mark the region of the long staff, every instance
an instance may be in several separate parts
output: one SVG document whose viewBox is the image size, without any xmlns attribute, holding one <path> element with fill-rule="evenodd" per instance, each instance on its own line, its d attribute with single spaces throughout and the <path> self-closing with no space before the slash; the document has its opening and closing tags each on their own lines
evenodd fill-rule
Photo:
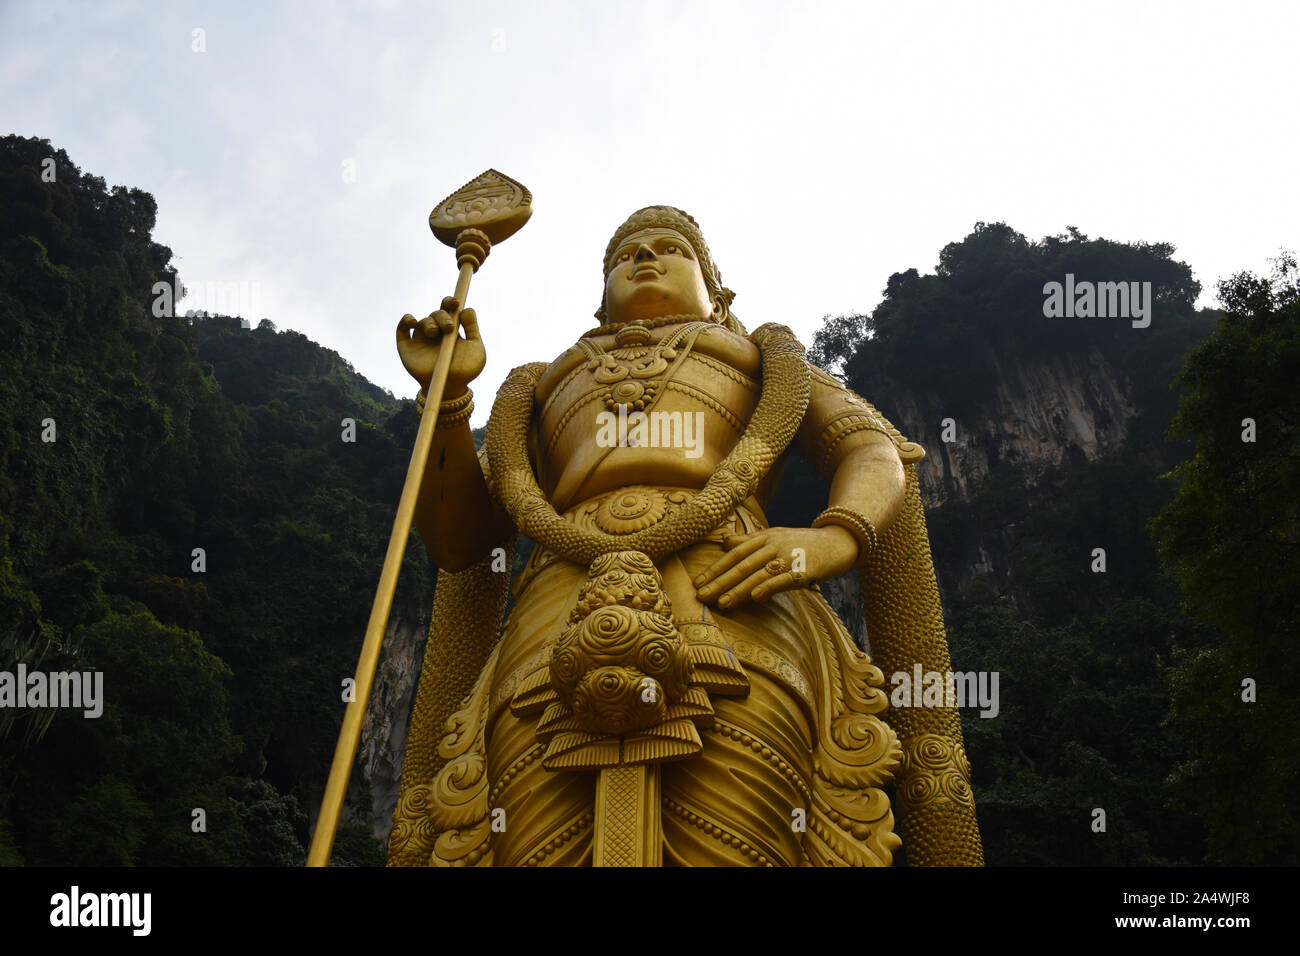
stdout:
<svg viewBox="0 0 1300 956">
<path fill-rule="evenodd" d="M 458 327 L 443 335 L 397 511 L 355 675 L 354 696 L 346 710 L 307 859 L 309 868 L 328 865 L 355 757 L 404 554 L 450 367 Z M 444 200 L 430 215 L 430 228 L 440 241 L 455 248 L 459 273 L 454 295 L 462 311 L 465 307 L 472 275 L 485 260 L 493 244 L 502 242 L 523 226 L 531 214 L 531 194 L 524 186 L 494 170 L 487 171 Z"/>
</svg>

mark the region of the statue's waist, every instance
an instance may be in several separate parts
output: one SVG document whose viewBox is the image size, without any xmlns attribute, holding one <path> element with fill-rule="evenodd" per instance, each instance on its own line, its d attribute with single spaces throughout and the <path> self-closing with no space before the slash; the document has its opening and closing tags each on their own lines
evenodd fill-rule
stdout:
<svg viewBox="0 0 1300 956">
<path fill-rule="evenodd" d="M 756 666 L 784 684 L 812 711 L 812 665 L 806 627 L 796 624 L 800 612 L 780 599 L 767 606 L 744 607 L 728 615 L 700 604 L 692 578 L 722 556 L 727 535 L 752 533 L 769 527 L 760 505 L 753 497 L 740 504 L 709 534 L 656 563 L 671 604 L 673 619 L 689 643 L 717 643 L 721 653 L 741 666 Z M 523 678 L 547 663 L 551 647 L 563 631 L 582 585 L 587 579 L 587 569 L 550 552 L 538 544 L 515 584 L 516 605 L 504 632 L 493 706 L 503 708 Z M 614 537 L 634 533 L 668 518 L 698 493 L 692 489 L 631 486 L 593 497 L 567 510 L 562 517 L 578 526 L 596 529 Z"/>
<path fill-rule="evenodd" d="M 627 485 L 586 499 L 563 512 L 562 517 L 580 529 L 597 531 L 612 535 L 629 535 L 649 528 L 665 520 L 700 493 L 698 489 L 642 485 Z M 698 542 L 720 545 L 729 534 L 746 534 L 765 529 L 769 526 L 763 510 L 756 498 L 750 496 L 720 522 L 714 530 Z M 545 567 L 559 558 L 538 543 L 514 586 L 515 598 L 520 598 L 535 576 Z"/>
<path fill-rule="evenodd" d="M 651 411 L 643 422 L 655 423 L 638 430 L 623 427 L 621 418 L 613 420 L 608 426 L 572 435 L 556 448 L 539 474 L 547 494 L 557 509 L 562 511 L 600 495 L 629 486 L 646 486 L 701 490 L 734 448 L 741 431 L 729 426 L 718 431 L 697 423 L 688 434 L 690 441 L 684 444 L 675 439 L 677 431 L 650 416 L 670 413 Z"/>
<path fill-rule="evenodd" d="M 739 506 L 711 535 L 655 563 L 670 604 L 673 622 L 689 645 L 712 645 L 711 655 L 740 669 L 757 668 L 786 687 L 811 715 L 815 714 L 813 675 L 821 671 L 814 659 L 819 648 L 808 619 L 807 601 L 824 602 L 813 588 L 792 590 L 762 605 L 750 603 L 727 612 L 701 604 L 692 579 L 723 554 L 726 535 L 751 532 L 767 526 L 756 504 Z M 588 577 L 586 568 L 551 554 L 538 545 L 516 585 L 516 605 L 505 627 L 494 683 L 492 710 L 499 713 L 528 676 L 549 665 L 552 648 L 572 619 L 571 612 Z M 608 504 L 610 496 L 601 496 L 573 510 Z M 623 489 L 628 495 L 637 489 Z"/>
<path fill-rule="evenodd" d="M 597 529 L 612 534 L 630 534 L 650 527 L 667 518 L 701 492 L 699 488 L 636 484 L 624 486 L 592 496 L 566 510 L 562 517 L 580 527 Z M 769 527 L 759 502 L 751 495 L 719 524 L 710 537 L 719 541 L 727 534 L 742 533 Z"/>
</svg>

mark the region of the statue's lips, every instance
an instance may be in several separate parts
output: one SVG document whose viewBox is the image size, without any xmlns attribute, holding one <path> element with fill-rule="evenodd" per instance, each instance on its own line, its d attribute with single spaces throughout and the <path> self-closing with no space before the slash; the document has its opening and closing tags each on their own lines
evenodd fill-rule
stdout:
<svg viewBox="0 0 1300 956">
<path fill-rule="evenodd" d="M 663 275 L 665 270 L 662 270 L 652 265 L 644 265 L 633 271 L 629 278 L 630 280 L 634 280 L 643 275 L 650 275 L 659 276 Z"/>
</svg>

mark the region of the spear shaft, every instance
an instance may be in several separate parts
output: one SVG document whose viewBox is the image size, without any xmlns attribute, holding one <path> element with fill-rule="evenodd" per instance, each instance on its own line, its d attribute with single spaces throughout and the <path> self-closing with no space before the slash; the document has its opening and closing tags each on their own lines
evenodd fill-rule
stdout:
<svg viewBox="0 0 1300 956">
<path fill-rule="evenodd" d="M 419 493 L 458 336 L 459 316 L 465 307 L 472 275 L 486 258 L 493 244 L 501 242 L 524 224 L 531 213 L 531 196 L 524 187 L 491 169 L 439 204 L 430 217 L 430 227 L 441 241 L 456 247 L 459 272 L 455 293 L 458 304 L 455 328 L 443 335 L 406 476 L 354 678 L 353 698 L 348 702 L 306 862 L 308 867 L 327 867 L 338 826 L 392 606 L 396 586 L 411 529 Z"/>
<path fill-rule="evenodd" d="M 353 699 L 348 702 L 307 860 L 307 866 L 324 866 L 328 863 L 359 742 L 361 730 L 393 602 L 398 577 L 408 541 L 420 488 L 438 417 L 437 410 L 443 396 L 459 325 L 457 329 L 442 336 L 446 346 L 440 350 L 427 394 L 426 410 L 421 419 L 374 599 L 356 672 Z M 467 262 L 461 269 L 456 288 L 456 300 L 464 304 L 474 267 Z"/>
</svg>

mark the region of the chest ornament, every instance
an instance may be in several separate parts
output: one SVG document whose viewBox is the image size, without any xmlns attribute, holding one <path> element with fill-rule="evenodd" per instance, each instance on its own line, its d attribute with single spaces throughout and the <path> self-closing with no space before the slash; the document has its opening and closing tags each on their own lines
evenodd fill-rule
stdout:
<svg viewBox="0 0 1300 956">
<path fill-rule="evenodd" d="M 653 346 L 648 345 L 649 330 L 639 326 L 632 326 L 621 330 L 616 337 L 616 349 L 607 353 L 595 342 L 584 340 L 580 343 L 589 355 L 587 367 L 596 383 L 602 387 L 601 397 L 606 408 L 615 414 L 622 408 L 628 412 L 643 411 L 650 407 L 662 390 L 665 374 L 681 353 L 683 340 L 687 340 L 684 351 L 689 352 L 694 336 L 703 323 L 694 323 L 682 327 Z"/>
</svg>

